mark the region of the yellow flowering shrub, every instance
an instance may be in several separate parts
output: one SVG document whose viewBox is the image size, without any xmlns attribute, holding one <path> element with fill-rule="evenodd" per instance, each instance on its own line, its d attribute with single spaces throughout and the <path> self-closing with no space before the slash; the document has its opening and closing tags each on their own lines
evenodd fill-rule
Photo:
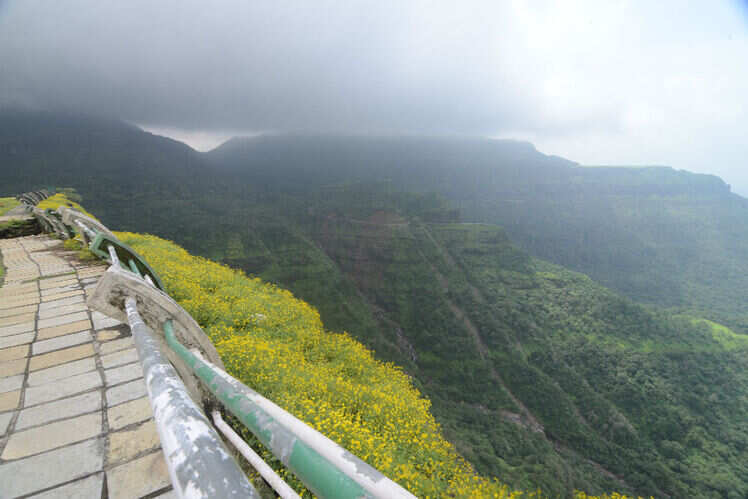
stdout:
<svg viewBox="0 0 748 499">
<path fill-rule="evenodd" d="M 520 497 L 497 482 L 479 476 L 443 437 L 439 426 L 430 412 L 430 402 L 414 388 L 408 376 L 395 366 L 376 360 L 368 349 L 346 334 L 326 332 L 316 310 L 287 291 L 220 264 L 191 255 L 177 245 L 154 236 L 117 232 L 117 237 L 140 253 L 159 274 L 168 292 L 200 323 L 215 345 L 229 372 L 243 382 L 351 451 L 419 497 Z M 282 468 L 280 473 L 292 483 L 299 486 Z M 521 497 L 538 497 L 534 492 Z"/>
<path fill-rule="evenodd" d="M 64 193 L 57 193 L 42 201 L 37 206 L 38 208 L 43 210 L 50 209 L 56 210 L 60 205 L 68 206 L 89 216 L 96 219 L 93 215 L 84 209 L 80 204 L 73 201 L 66 197 Z"/>
</svg>

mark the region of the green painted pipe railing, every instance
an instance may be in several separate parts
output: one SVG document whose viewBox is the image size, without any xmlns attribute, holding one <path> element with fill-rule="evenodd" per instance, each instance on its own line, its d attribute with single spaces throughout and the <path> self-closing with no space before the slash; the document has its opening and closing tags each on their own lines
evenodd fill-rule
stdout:
<svg viewBox="0 0 748 499">
<path fill-rule="evenodd" d="M 367 497 L 374 497 L 371 494 L 277 421 L 261 407 L 250 400 L 245 396 L 248 387 L 244 386 L 238 389 L 236 380 L 232 383 L 213 366 L 198 357 L 179 342 L 173 331 L 172 321 L 168 320 L 163 326 L 167 344 L 193 371 L 217 399 L 221 402 L 279 459 L 315 494 L 321 497 L 336 499 Z"/>
</svg>

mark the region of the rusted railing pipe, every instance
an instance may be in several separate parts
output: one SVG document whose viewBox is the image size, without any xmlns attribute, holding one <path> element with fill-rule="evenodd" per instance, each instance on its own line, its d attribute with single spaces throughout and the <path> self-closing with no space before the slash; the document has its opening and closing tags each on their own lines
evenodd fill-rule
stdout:
<svg viewBox="0 0 748 499">
<path fill-rule="evenodd" d="M 137 309 L 136 299 L 131 297 L 125 300 L 127 317 L 142 366 L 155 420 L 174 490 L 180 498 L 198 499 L 219 498 L 261 498 L 227 449 L 205 416 L 189 396 L 185 387 L 174 368 L 162 354 L 157 341 L 143 321 Z"/>
</svg>

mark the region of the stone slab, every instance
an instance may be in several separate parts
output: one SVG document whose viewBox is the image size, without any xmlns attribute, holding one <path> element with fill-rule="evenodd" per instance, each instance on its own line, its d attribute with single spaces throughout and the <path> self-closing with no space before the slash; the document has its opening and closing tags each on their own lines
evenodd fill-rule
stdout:
<svg viewBox="0 0 748 499">
<path fill-rule="evenodd" d="M 36 371 L 30 373 L 27 382 L 29 386 L 38 386 L 47 383 L 67 378 L 76 375 L 95 370 L 96 366 L 95 361 L 93 357 L 88 357 L 83 359 L 67 363 L 53 367 Z"/>
<path fill-rule="evenodd" d="M 93 318 L 94 326 L 96 330 L 104 329 L 118 326 L 123 323 L 116 319 L 108 317 L 98 318 L 94 316 Z"/>
<path fill-rule="evenodd" d="M 18 390 L 22 388 L 25 375 L 21 374 L 22 375 L 18 375 L 2 378 L 0 378 L 0 393 L 3 393 Z"/>
<path fill-rule="evenodd" d="M 124 402 L 143 397 L 147 395 L 147 390 L 144 380 L 140 379 L 107 389 L 106 394 L 107 406 L 112 407 Z"/>
<path fill-rule="evenodd" d="M 0 318 L 0 327 L 3 327 L 16 324 L 23 323 L 33 322 L 35 318 L 35 313 L 27 313 L 20 315 L 16 315 L 8 317 Z"/>
<path fill-rule="evenodd" d="M 0 288 L 0 297 L 7 296 L 19 295 L 36 292 L 38 291 L 38 286 L 36 282 L 33 282 L 17 284 L 8 284 Z"/>
<path fill-rule="evenodd" d="M 37 306 L 37 303 L 27 303 L 8 308 L 6 304 L 11 304 L 20 301 L 24 301 L 33 298 L 38 298 L 39 296 L 36 291 L 26 292 L 18 292 L 8 291 L 7 288 L 0 288 L 0 305 L 3 306 L 2 313 L 3 318 L 19 314 L 15 311 L 18 309 L 28 308 Z"/>
<path fill-rule="evenodd" d="M 104 356 L 101 357 L 101 361 L 104 368 L 107 369 L 121 365 L 134 362 L 138 360 L 137 350 L 133 349 L 121 351 Z"/>
<path fill-rule="evenodd" d="M 159 451 L 116 467 L 107 472 L 107 479 L 109 499 L 130 499 L 134 497 L 141 497 L 156 492 L 171 485 L 166 464 L 162 452 Z"/>
<path fill-rule="evenodd" d="M 151 418 L 153 414 L 149 398 L 145 397 L 124 403 L 108 409 L 108 421 L 110 430 L 117 430 L 125 427 L 129 425 L 147 420 Z"/>
<path fill-rule="evenodd" d="M 38 336 L 39 340 L 52 338 L 72 333 L 91 329 L 91 325 L 90 320 L 86 319 L 61 325 L 48 328 L 39 329 Z"/>
<path fill-rule="evenodd" d="M 160 441 L 154 421 L 150 420 L 132 429 L 110 433 L 109 436 L 108 457 L 107 461 L 109 465 L 116 464 L 133 459 L 134 457 L 147 451 L 160 447 Z"/>
<path fill-rule="evenodd" d="M 73 279 L 77 279 L 77 275 L 75 271 L 71 269 L 68 273 L 59 275 L 52 277 L 48 277 L 39 281 L 40 285 L 46 282 L 48 287 L 52 285 L 53 283 L 57 283 Z"/>
<path fill-rule="evenodd" d="M 88 320 L 88 311 L 80 311 L 74 313 L 63 315 L 57 315 L 44 319 L 39 320 L 37 326 L 40 329 L 52 327 L 79 321 Z"/>
<path fill-rule="evenodd" d="M 97 339 L 99 342 L 103 342 L 112 340 L 118 338 L 122 335 L 121 331 L 114 329 L 108 329 L 106 330 L 102 330 L 97 333 Z"/>
<path fill-rule="evenodd" d="M 9 283 L 1 288 L 0 289 L 0 297 L 11 296 L 17 296 L 30 293 L 38 292 L 39 290 L 36 280 L 32 282 L 24 283 Z"/>
<path fill-rule="evenodd" d="M 0 327 L 0 337 L 5 337 L 35 330 L 35 323 L 33 319 L 22 323 L 8 326 Z"/>
<path fill-rule="evenodd" d="M 0 309 L 7 309 L 19 307 L 28 305 L 37 304 L 40 302 L 40 298 L 36 294 L 32 295 L 29 295 L 25 298 L 21 298 L 10 300 L 3 300 L 0 304 Z"/>
<path fill-rule="evenodd" d="M 19 417 L 16 423 L 16 430 L 27 428 L 43 424 L 60 419 L 70 418 L 98 410 L 102 408 L 102 396 L 100 391 L 92 391 L 87 393 L 51 402 L 26 409 L 20 410 Z"/>
<path fill-rule="evenodd" d="M 143 377 L 143 373 L 141 365 L 138 361 L 133 363 L 105 370 L 105 381 L 107 386 L 116 385 L 128 381 Z"/>
<path fill-rule="evenodd" d="M 33 496 L 33 499 L 68 499 L 91 498 L 98 498 L 102 497 L 103 479 L 103 473 L 97 473 L 81 480 L 76 481 L 72 483 L 58 487 L 46 492 Z"/>
<path fill-rule="evenodd" d="M 54 308 L 50 308 L 39 312 L 39 319 L 45 319 L 60 315 L 64 315 L 73 313 L 78 312 L 82 312 L 88 309 L 83 301 Z"/>
<path fill-rule="evenodd" d="M 108 342 L 101 345 L 100 350 L 101 355 L 104 355 L 129 348 L 134 348 L 134 343 L 132 337 L 128 337 Z"/>
<path fill-rule="evenodd" d="M 102 382 L 101 377 L 98 371 L 91 372 L 77 375 L 57 381 L 48 383 L 35 387 L 30 387 L 26 389 L 24 403 L 26 407 L 43 403 L 58 399 L 67 397 L 102 386 Z"/>
<path fill-rule="evenodd" d="M 84 298 L 82 295 L 51 301 L 45 302 L 38 305 L 39 311 L 41 313 L 63 306 L 79 303 L 84 303 Z"/>
<path fill-rule="evenodd" d="M 21 345 L 16 347 L 5 348 L 0 350 L 0 362 L 3 362 L 16 359 L 20 359 L 29 356 L 30 345 Z"/>
<path fill-rule="evenodd" d="M 10 422 L 15 412 L 7 412 L 0 415 L 0 437 L 4 436 L 7 431 Z"/>
<path fill-rule="evenodd" d="M 39 286 L 41 290 L 46 290 L 52 288 L 63 287 L 73 285 L 77 285 L 78 280 L 74 273 L 67 276 L 63 276 L 52 278 L 47 279 L 43 279 L 39 281 Z"/>
<path fill-rule="evenodd" d="M 8 317 L 17 315 L 21 314 L 34 313 L 37 311 L 38 305 L 34 304 L 12 308 L 0 310 L 0 317 Z"/>
<path fill-rule="evenodd" d="M 4 337 L 0 337 L 0 348 L 5 348 L 30 343 L 34 340 L 35 332 L 27 332 L 29 333 L 18 334 L 10 336 Z"/>
<path fill-rule="evenodd" d="M 31 358 L 29 370 L 33 371 L 69 362 L 94 355 L 94 350 L 91 344 L 82 345 L 37 356 Z"/>
<path fill-rule="evenodd" d="M 83 296 L 84 292 L 81 288 L 80 290 L 76 290 L 59 293 L 48 295 L 42 297 L 42 302 L 46 302 L 59 300 L 63 298 L 66 298 L 74 296 L 79 296 L 77 295 Z"/>
<path fill-rule="evenodd" d="M 3 485 L 3 494 L 8 497 L 15 497 L 28 494 L 82 477 L 103 469 L 104 444 L 103 439 L 98 438 L 31 457 L 3 464 L 0 468 L 0 481 Z"/>
<path fill-rule="evenodd" d="M 38 304 L 40 299 L 40 291 L 24 291 L 19 294 L 11 296 L 4 297 L 0 302 L 3 308 L 12 308 L 7 306 L 9 304 L 13 304 L 13 306 L 23 306 L 27 305 Z M 11 274 L 10 273 L 5 275 L 7 276 Z"/>
<path fill-rule="evenodd" d="M 62 286 L 58 286 L 46 289 L 42 289 L 40 292 L 42 297 L 43 298 L 47 296 L 54 295 L 71 291 L 81 290 L 81 287 L 76 279 L 73 284 L 66 285 Z"/>
<path fill-rule="evenodd" d="M 100 277 L 106 270 L 104 267 L 100 268 L 92 268 L 78 267 L 77 272 L 78 278 L 82 280 L 85 279 L 96 279 Z"/>
<path fill-rule="evenodd" d="M 93 338 L 90 332 L 86 331 L 82 331 L 82 332 L 66 335 L 33 343 L 32 348 L 32 354 L 35 355 L 46 353 L 51 351 L 69 347 L 85 343 L 92 342 Z"/>
<path fill-rule="evenodd" d="M 21 300 L 26 298 L 37 297 L 39 296 L 39 292 L 36 288 L 36 286 L 24 289 L 20 286 L 6 286 L 0 289 L 0 302 L 13 301 Z"/>
<path fill-rule="evenodd" d="M 20 290 L 16 291 L 7 287 L 0 288 L 0 304 L 13 303 L 31 298 L 39 298 L 39 292 L 35 290 L 24 291 Z M 24 304 L 14 308 L 31 307 L 36 304 Z M 8 309 L 7 308 L 3 310 L 13 310 L 12 308 Z M 10 315 L 16 315 L 15 313 Z"/>
<path fill-rule="evenodd" d="M 28 430 L 12 433 L 9 438 L 1 457 L 5 460 L 17 459 L 47 451 L 91 438 L 102 433 L 102 413 L 95 413 L 59 421 Z"/>
<path fill-rule="evenodd" d="M 0 394 L 0 412 L 12 410 L 17 408 L 20 400 L 21 391 L 19 389 L 18 391 L 8 392 Z"/>
<path fill-rule="evenodd" d="M 0 292 L 9 294 L 14 294 L 18 295 L 25 294 L 32 292 L 36 292 L 38 289 L 37 285 L 34 281 L 33 283 L 21 284 L 10 285 L 6 285 L 0 288 Z"/>
<path fill-rule="evenodd" d="M 0 362 L 0 378 L 16 375 L 25 372 L 26 368 L 27 360 L 25 357 L 20 359 L 12 360 L 8 361 Z"/>
</svg>

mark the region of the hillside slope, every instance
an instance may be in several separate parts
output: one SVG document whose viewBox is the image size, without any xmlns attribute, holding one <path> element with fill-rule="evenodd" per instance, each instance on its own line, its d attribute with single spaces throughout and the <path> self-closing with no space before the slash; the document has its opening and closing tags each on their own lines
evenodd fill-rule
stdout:
<svg viewBox="0 0 748 499">
<path fill-rule="evenodd" d="M 665 167 L 634 168 L 584 167 L 563 159 L 539 153 L 532 145 L 519 142 L 461 138 L 393 138 L 273 136 L 249 139 L 234 139 L 206 155 L 217 170 L 269 188 L 292 192 L 331 184 L 390 181 L 392 189 L 415 192 L 436 192 L 451 200 L 465 221 L 490 223 L 502 226 L 516 243 L 532 254 L 586 274 L 633 299 L 662 306 L 693 309 L 748 333 L 748 318 L 742 299 L 748 289 L 748 200 L 731 193 L 729 186 L 716 176 L 689 173 Z"/>
<path fill-rule="evenodd" d="M 593 283 L 588 278 L 528 257 L 511 245 L 502 231 L 491 225 L 420 223 L 380 224 L 337 217 L 320 221 L 314 235 L 330 257 L 355 284 L 374 309 L 385 311 L 394 344 L 401 338 L 416 355 L 410 367 L 434 402 L 434 409 L 454 436 L 462 453 L 482 471 L 494 473 L 515 484 L 531 478 L 546 490 L 562 493 L 572 487 L 594 490 L 606 487 L 659 495 L 717 497 L 746 492 L 746 411 L 748 339 L 689 317 L 671 315 L 638 306 Z"/>
</svg>

